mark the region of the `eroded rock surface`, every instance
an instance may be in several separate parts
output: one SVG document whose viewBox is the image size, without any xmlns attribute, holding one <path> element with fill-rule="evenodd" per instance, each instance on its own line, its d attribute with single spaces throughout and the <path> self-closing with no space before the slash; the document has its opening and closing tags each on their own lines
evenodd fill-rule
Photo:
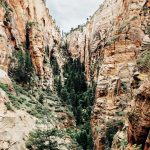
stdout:
<svg viewBox="0 0 150 150">
<path fill-rule="evenodd" d="M 40 80 L 39 84 L 44 86 L 48 86 L 53 88 L 53 75 L 51 67 L 49 64 L 52 53 L 56 53 L 58 57 L 57 58 L 58 62 L 63 65 L 63 61 L 59 53 L 59 48 L 61 40 L 60 32 L 54 21 L 50 15 L 48 9 L 47 9 L 43 0 L 33 1 L 26 1 L 28 0 L 18 1 L 10 0 L 5 1 L 1 0 L 0 3 L 0 43 L 0 58 L 1 56 L 0 63 L 0 68 L 7 72 L 13 57 L 14 53 L 19 49 L 23 50 L 28 49 L 30 52 L 35 69 L 37 75 L 39 76 Z"/>
<path fill-rule="evenodd" d="M 136 67 L 136 62 L 138 57 L 143 51 L 147 51 L 150 47 L 149 42 L 150 38 L 149 34 L 150 12 L 150 0 L 106 0 L 89 20 L 88 20 L 86 24 L 71 31 L 66 37 L 69 51 L 74 58 L 79 57 L 81 61 L 85 63 L 86 73 L 88 84 L 92 84 L 92 81 L 95 81 L 97 85 L 96 92 L 96 98 L 91 118 L 91 123 L 95 147 L 98 150 L 106 149 L 108 145 L 111 147 L 108 143 L 107 131 L 110 129 L 110 124 L 120 121 L 124 123 L 124 131 L 126 132 L 129 125 L 129 130 L 128 137 L 131 133 L 132 138 L 128 138 L 129 145 L 137 144 L 138 145 L 143 144 L 144 147 L 149 130 L 149 121 L 148 117 L 149 103 L 149 98 L 144 98 L 142 103 L 141 98 L 137 99 L 136 91 L 141 89 L 140 85 L 143 86 L 139 82 L 136 77 L 141 76 L 143 83 L 149 74 L 142 75 Z M 132 107 L 136 110 L 135 113 L 140 113 L 140 119 L 134 122 L 136 126 L 125 118 L 127 112 L 130 112 Z M 146 110 L 146 118 L 141 113 L 141 109 Z M 112 129 L 117 127 L 118 133 L 119 134 L 120 127 L 115 124 Z M 131 104 L 136 101 L 136 105 L 134 106 Z M 127 141 L 127 137 L 124 133 L 125 140 Z M 118 143 L 117 149 L 121 149 Z M 146 125 L 144 118 L 147 119 Z M 136 87 L 132 87 L 134 83 Z M 113 142 L 113 143 L 114 148 L 115 142 Z"/>
</svg>

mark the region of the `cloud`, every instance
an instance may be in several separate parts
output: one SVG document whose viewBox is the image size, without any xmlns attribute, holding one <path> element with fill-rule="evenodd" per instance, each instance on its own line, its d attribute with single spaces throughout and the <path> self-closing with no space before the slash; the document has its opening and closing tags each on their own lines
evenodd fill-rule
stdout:
<svg viewBox="0 0 150 150">
<path fill-rule="evenodd" d="M 47 0 L 46 2 L 48 7 L 50 11 L 50 13 L 56 21 L 58 26 L 60 26 L 60 27 L 63 31 L 68 32 L 72 27 L 74 28 L 81 24 L 85 23 L 87 18 L 93 14 L 98 8 L 99 6 L 104 0 Z"/>
</svg>

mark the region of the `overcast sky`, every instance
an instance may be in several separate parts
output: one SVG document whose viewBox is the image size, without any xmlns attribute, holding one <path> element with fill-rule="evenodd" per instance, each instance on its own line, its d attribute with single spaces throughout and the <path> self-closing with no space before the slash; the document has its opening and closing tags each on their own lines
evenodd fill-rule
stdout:
<svg viewBox="0 0 150 150">
<path fill-rule="evenodd" d="M 57 25 L 65 32 L 68 32 L 72 27 L 74 28 L 81 24 L 85 23 L 87 18 L 93 14 L 99 7 L 99 5 L 105 0 L 46 0 L 47 5 L 48 9 L 49 7 L 50 13 L 56 21 Z"/>
</svg>

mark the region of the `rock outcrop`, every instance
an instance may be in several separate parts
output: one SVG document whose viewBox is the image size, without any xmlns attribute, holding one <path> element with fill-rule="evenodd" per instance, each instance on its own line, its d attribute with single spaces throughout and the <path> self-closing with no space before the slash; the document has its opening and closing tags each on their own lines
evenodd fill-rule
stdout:
<svg viewBox="0 0 150 150">
<path fill-rule="evenodd" d="M 146 80 L 140 87 L 137 91 L 136 94 L 135 98 L 135 102 L 132 108 L 133 108 L 131 112 L 129 114 L 129 122 L 128 133 L 128 137 L 129 145 L 128 143 L 129 148 L 135 144 L 137 145 L 141 145 L 141 148 L 145 150 L 148 150 L 150 147 L 149 148 L 150 142 L 149 144 L 150 136 L 149 138 L 150 122 L 150 103 L 149 99 L 150 89 L 149 80 Z"/>
<path fill-rule="evenodd" d="M 60 69 L 61 73 L 62 80 L 63 82 L 63 70 L 64 60 L 61 55 L 60 50 L 61 38 L 59 29 L 50 15 L 48 10 L 45 4 L 45 0 L 0 0 L 0 149 L 17 150 L 23 150 L 27 149 L 25 144 L 29 137 L 29 134 L 38 129 L 41 130 L 49 130 L 46 128 L 60 130 L 64 130 L 69 127 L 74 127 L 75 125 L 74 119 L 68 112 L 66 106 L 63 106 L 59 98 L 55 93 L 54 88 L 54 79 L 53 70 L 50 62 L 52 57 L 55 57 Z M 33 87 L 29 87 L 25 89 L 27 85 L 23 86 L 21 82 L 14 86 L 15 82 L 11 78 L 11 71 L 17 69 L 15 68 L 18 63 L 17 55 L 19 51 L 22 56 L 21 58 L 24 58 L 24 53 L 29 52 L 34 68 L 34 75 L 32 77 L 36 83 Z M 61 138 L 57 137 L 55 140 L 61 150 L 66 150 L 72 143 L 71 138 L 67 135 Z M 19 87 L 16 90 L 15 86 Z M 23 64 L 19 66 L 21 67 L 25 64 Z"/>
<path fill-rule="evenodd" d="M 22 1 L 7 0 L 5 1 L 1 0 L 0 3 L 0 40 L 1 38 L 0 49 L 0 67 L 7 72 L 15 52 L 20 49 L 24 51 L 25 50 L 29 50 L 32 58 L 32 61 L 34 65 L 36 73 L 40 79 L 39 83 L 44 86 L 48 86 L 52 88 L 53 84 L 53 74 L 51 68 L 49 64 L 50 60 L 50 55 L 56 52 L 57 56 L 57 60 L 63 65 L 63 61 L 58 51 L 60 46 L 61 38 L 59 29 L 52 18 L 49 14 L 49 10 L 47 9 L 43 0 L 33 1 L 24 0 Z"/>
<path fill-rule="evenodd" d="M 146 140 L 150 128 L 149 123 L 149 98 L 141 93 L 139 98 L 137 98 L 139 94 L 135 94 L 139 87 L 142 88 L 145 84 L 142 87 L 141 82 L 137 84 L 136 75 L 143 76 L 142 81 L 149 82 L 149 80 L 146 81 L 148 74 L 146 75 L 141 74 L 138 69 L 136 63 L 138 56 L 144 51 L 148 51 L 150 47 L 149 42 L 150 38 L 149 34 L 150 12 L 150 0 L 106 0 L 95 13 L 87 22 L 86 24 L 71 31 L 66 37 L 67 44 L 69 52 L 74 58 L 78 57 L 85 65 L 88 85 L 92 85 L 93 80 L 97 84 L 96 93 L 96 98 L 91 117 L 91 123 L 93 134 L 94 143 L 97 150 L 100 150 L 113 147 L 115 145 L 114 141 L 112 147 L 112 141 L 114 136 L 118 130 L 118 135 L 121 135 L 122 139 L 117 145 L 121 145 L 123 142 L 127 144 L 127 129 L 128 127 L 128 142 L 130 146 L 142 144 L 142 147 L 150 144 L 146 144 Z M 131 121 L 130 117 L 124 115 L 131 111 L 130 108 L 135 108 L 135 114 L 140 113 L 138 120 Z M 113 135 L 108 136 L 107 132 L 113 132 Z M 136 89 L 131 85 L 136 82 Z M 135 99 L 136 105 L 131 105 Z M 113 148 L 116 149 L 121 149 L 120 146 Z M 140 96 L 144 97 L 142 100 Z"/>
</svg>

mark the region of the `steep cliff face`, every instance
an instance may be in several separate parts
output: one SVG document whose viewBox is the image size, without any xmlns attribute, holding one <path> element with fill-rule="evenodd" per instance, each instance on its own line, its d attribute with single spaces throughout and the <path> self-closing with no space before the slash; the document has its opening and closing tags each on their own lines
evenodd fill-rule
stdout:
<svg viewBox="0 0 150 150">
<path fill-rule="evenodd" d="M 96 94 L 96 98 L 91 117 L 91 123 L 95 147 L 98 150 L 104 149 L 112 147 L 112 149 L 120 149 L 123 144 L 123 150 L 126 146 L 127 140 L 127 129 L 128 127 L 128 139 L 129 147 L 142 144 L 143 150 L 146 145 L 146 139 L 148 135 L 150 127 L 149 114 L 149 99 L 147 93 L 145 97 L 145 89 L 148 93 L 148 85 L 144 82 L 149 82 L 148 78 L 149 74 L 145 73 L 141 73 L 137 67 L 137 60 L 140 54 L 144 51 L 148 51 L 150 47 L 149 43 L 150 39 L 149 31 L 150 13 L 150 0 L 106 0 L 89 20 L 86 24 L 71 31 L 66 37 L 68 48 L 69 51 L 74 58 L 79 57 L 81 61 L 85 63 L 86 73 L 88 84 L 91 85 L 93 81 L 97 83 Z M 134 115 L 139 117 L 132 118 L 127 112 L 130 112 L 131 107 Z M 134 101 L 136 105 L 132 105 Z M 113 138 L 114 136 L 114 141 L 112 144 Z M 139 94 L 136 93 L 140 90 Z M 141 96 L 144 97 L 142 100 Z M 132 86 L 136 86 L 136 88 Z"/>
<path fill-rule="evenodd" d="M 48 145 L 62 149 L 68 149 L 71 143 L 71 138 L 66 133 L 62 131 L 68 127 L 73 127 L 75 124 L 73 118 L 69 113 L 67 108 L 61 102 L 54 89 L 54 75 L 50 59 L 55 58 L 59 66 L 58 66 L 61 72 L 64 61 L 59 51 L 61 40 L 60 32 L 58 28 L 50 15 L 48 10 L 45 5 L 45 0 L 0 0 L 0 129 L 0 149 L 20 150 L 28 148 L 24 145 L 28 141 L 27 145 L 30 149 L 34 147 L 35 149 L 36 140 L 42 140 L 38 143 L 42 144 L 43 138 L 48 134 L 52 135 L 51 139 L 52 139 L 51 143 L 45 140 L 43 144 Z M 16 76 L 20 74 L 21 80 L 17 80 L 17 83 L 14 83 L 15 78 L 12 79 L 12 72 L 16 71 L 16 68 L 18 73 Z M 27 83 L 23 83 L 24 77 L 33 79 L 34 83 L 31 87 L 31 82 Z M 32 68 L 33 72 L 32 76 L 26 72 Z M 23 73 L 27 73 L 25 76 L 21 74 L 22 69 Z M 23 67 L 27 64 L 29 68 Z M 33 63 L 33 68 L 29 65 Z M 29 134 L 33 132 L 35 134 Z M 61 132 L 61 138 L 59 137 Z M 33 137 L 37 135 L 39 137 Z"/>
<path fill-rule="evenodd" d="M 12 58 L 13 54 L 16 51 L 20 49 L 23 50 L 27 49 L 31 51 L 30 52 L 35 69 L 36 73 L 40 78 L 41 83 L 40 84 L 47 86 L 51 86 L 52 89 L 53 82 L 52 71 L 50 66 L 49 65 L 49 56 L 54 53 L 58 59 L 56 59 L 60 62 L 60 66 L 63 62 L 58 53 L 61 38 L 59 30 L 56 25 L 49 13 L 48 9 L 45 6 L 45 2 L 41 0 L 37 1 L 26 1 L 28 0 L 20 1 L 12 1 L 14 0 L 5 1 L 1 0 L 0 3 L 1 8 L 0 11 L 1 11 L 0 16 L 1 25 L 0 26 L 1 34 L 0 39 L 1 37 L 1 49 L 0 54 L 1 52 L 1 58 L 0 62 L 1 68 L 7 72 Z"/>
</svg>

